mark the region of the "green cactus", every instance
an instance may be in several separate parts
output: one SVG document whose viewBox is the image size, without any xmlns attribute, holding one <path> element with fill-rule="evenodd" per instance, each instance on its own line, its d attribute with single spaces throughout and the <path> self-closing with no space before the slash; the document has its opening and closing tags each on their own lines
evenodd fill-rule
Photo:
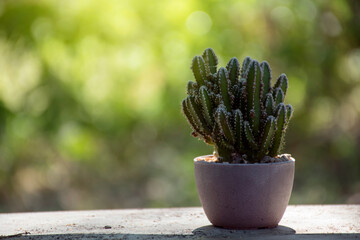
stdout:
<svg viewBox="0 0 360 240">
<path fill-rule="evenodd" d="M 192 128 L 192 135 L 202 139 L 215 148 L 214 154 L 220 162 L 239 162 L 239 157 L 251 163 L 260 162 L 266 156 L 277 157 L 282 149 L 284 144 L 285 133 L 293 113 L 293 107 L 289 104 L 285 106 L 284 101 L 288 86 L 288 80 L 285 74 L 281 74 L 273 86 L 271 84 L 271 70 L 269 64 L 265 61 L 261 63 L 248 57 L 244 59 L 241 68 L 238 59 L 232 58 L 225 67 L 217 68 L 218 60 L 213 50 L 209 47 L 202 55 L 194 57 L 191 68 L 196 82 L 189 81 L 187 87 L 187 96 L 182 103 L 183 112 Z"/>
</svg>

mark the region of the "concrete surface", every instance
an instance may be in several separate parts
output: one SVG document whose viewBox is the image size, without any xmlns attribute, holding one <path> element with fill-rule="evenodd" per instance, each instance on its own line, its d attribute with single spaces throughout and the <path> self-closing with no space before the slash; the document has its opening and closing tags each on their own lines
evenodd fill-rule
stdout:
<svg viewBox="0 0 360 240">
<path fill-rule="evenodd" d="M 139 239 L 275 239 L 360 239 L 360 205 L 296 205 L 288 207 L 282 220 L 277 228 L 271 229 L 249 230 L 229 230 L 212 227 L 203 212 L 202 208 L 137 209 L 114 210 L 77 211 L 43 212 L 0 214 L 0 239 L 22 240 L 27 239 L 38 239 L 43 240 L 56 239 L 62 240 L 67 239 Z"/>
</svg>

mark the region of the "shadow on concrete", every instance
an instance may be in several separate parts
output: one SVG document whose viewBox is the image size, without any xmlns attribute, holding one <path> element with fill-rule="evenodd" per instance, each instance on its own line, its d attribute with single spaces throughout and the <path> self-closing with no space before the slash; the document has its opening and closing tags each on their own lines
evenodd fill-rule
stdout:
<svg viewBox="0 0 360 240">
<path fill-rule="evenodd" d="M 5 239 L 8 240 L 72 240 L 113 240 L 152 239 L 220 239 L 235 239 L 239 240 L 244 239 L 255 239 L 278 240 L 288 239 L 315 240 L 319 239 L 324 240 L 355 239 L 360 239 L 360 233 L 345 234 L 297 234 L 294 229 L 284 226 L 280 226 L 270 229 L 246 230 L 231 230 L 219 228 L 209 225 L 194 229 L 190 234 L 135 234 L 129 233 L 95 234 L 61 234 L 39 235 L 31 235 L 31 234 L 19 236 L 10 236 L 6 237 L 4 236 L 0 237 L 1 240 Z"/>
</svg>

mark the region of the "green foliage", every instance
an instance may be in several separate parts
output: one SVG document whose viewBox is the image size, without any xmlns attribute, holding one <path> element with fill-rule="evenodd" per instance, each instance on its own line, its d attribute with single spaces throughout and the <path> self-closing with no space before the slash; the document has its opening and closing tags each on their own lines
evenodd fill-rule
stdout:
<svg viewBox="0 0 360 240">
<path fill-rule="evenodd" d="M 182 109 L 193 130 L 193 136 L 201 138 L 207 143 L 215 146 L 215 154 L 220 161 L 233 162 L 245 161 L 254 162 L 261 162 L 265 156 L 277 157 L 283 148 L 286 129 L 293 112 L 292 106 L 283 103 L 288 87 L 288 80 L 285 74 L 280 75 L 273 87 L 271 85 L 271 70 L 269 64 L 265 61 L 261 63 L 248 57 L 244 59 L 241 71 L 238 60 L 232 57 L 225 68 L 217 69 L 218 60 L 213 50 L 209 48 L 204 51 L 202 56 L 195 56 L 192 63 L 192 70 L 197 83 L 190 81 L 187 86 L 188 97 L 182 101 Z M 239 78 L 241 72 L 241 80 Z"/>
<path fill-rule="evenodd" d="M 188 85 L 188 91 L 195 96 L 195 90 L 200 89 L 190 71 L 185 71 L 193 57 L 208 46 L 212 46 L 222 58 L 218 62 L 230 72 L 227 62 L 236 54 L 239 60 L 249 56 L 270 61 L 273 73 L 272 87 L 283 68 L 291 82 L 285 98 L 297 111 L 286 134 L 286 148 L 297 160 L 296 186 L 290 200 L 292 204 L 315 204 L 354 203 L 360 191 L 360 80 L 359 62 L 360 58 L 360 1 L 210 1 L 142 1 L 18 1 L 0 1 L 0 210 L 4 212 L 44 210 L 116 208 L 199 206 L 192 169 L 194 156 L 211 152 L 212 147 L 188 136 L 187 125 L 178 106 L 186 93 L 179 91 L 185 79 L 194 81 Z M 245 102 L 242 106 L 237 98 L 231 107 L 242 112 L 242 140 L 236 134 L 236 139 L 244 141 Z M 212 21 L 207 33 L 198 34 L 198 29 L 203 29 L 203 18 L 190 18 L 200 12 Z M 272 112 L 276 107 L 273 93 L 265 94 L 265 89 L 262 96 L 268 99 L 266 109 Z M 240 82 L 240 88 L 230 89 L 234 95 L 244 87 Z M 240 61 L 240 79 L 244 78 L 243 66 Z M 237 118 L 236 127 L 240 127 L 240 114 L 236 110 Z M 205 88 L 212 100 L 210 93 L 217 90 Z M 245 146 L 238 141 L 237 148 Z M 222 146 L 232 148 L 223 141 Z"/>
</svg>

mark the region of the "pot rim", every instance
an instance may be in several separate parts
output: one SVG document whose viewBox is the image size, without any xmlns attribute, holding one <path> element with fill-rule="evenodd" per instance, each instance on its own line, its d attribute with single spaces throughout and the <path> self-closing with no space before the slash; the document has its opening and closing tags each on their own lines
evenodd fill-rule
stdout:
<svg viewBox="0 0 360 240">
<path fill-rule="evenodd" d="M 213 156 L 213 154 L 208 154 L 210 155 L 203 155 L 195 157 L 193 161 L 195 162 L 193 163 L 204 164 L 214 165 L 229 166 L 248 166 L 267 165 L 274 165 L 279 164 L 277 165 L 284 164 L 289 164 L 294 163 L 295 165 L 295 160 L 294 158 L 290 156 L 288 161 L 277 162 L 261 163 L 233 163 L 221 162 L 223 163 L 215 162 L 210 162 L 203 160 L 196 160 L 199 158 L 204 157 Z"/>
</svg>

